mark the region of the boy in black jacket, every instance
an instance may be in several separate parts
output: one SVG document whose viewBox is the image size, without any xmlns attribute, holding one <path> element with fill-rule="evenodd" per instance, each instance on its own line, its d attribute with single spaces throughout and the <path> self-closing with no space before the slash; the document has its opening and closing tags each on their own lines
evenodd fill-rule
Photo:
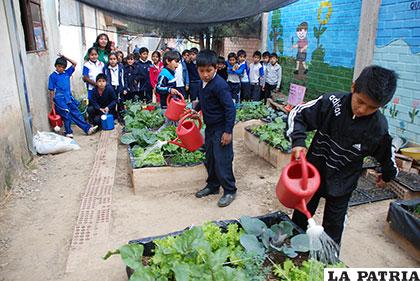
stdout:
<svg viewBox="0 0 420 281">
<path fill-rule="evenodd" d="M 139 87 L 140 99 L 146 101 L 146 103 L 151 103 L 152 101 L 152 87 L 150 81 L 149 74 L 149 70 L 152 65 L 152 63 L 148 58 L 149 51 L 146 47 L 142 47 L 139 51 L 139 60 L 136 62 L 139 74 L 141 78 L 140 79 Z"/>
<path fill-rule="evenodd" d="M 197 68 L 202 82 L 199 93 L 199 102 L 194 109 L 202 111 L 205 125 L 206 123 L 205 136 L 206 160 L 206 166 L 208 173 L 207 183 L 206 187 L 196 193 L 196 197 L 199 198 L 212 194 L 218 194 L 221 185 L 225 192 L 218 202 L 218 207 L 226 207 L 235 199 L 236 193 L 235 179 L 232 168 L 233 156 L 232 134 L 236 113 L 231 94 L 228 84 L 220 76 L 216 74 L 217 68 L 217 56 L 215 52 L 208 50 L 202 50 L 197 57 Z"/>
<path fill-rule="evenodd" d="M 377 178 L 377 184 L 380 188 L 396 176 L 398 172 L 394 156 L 394 150 L 386 119 L 378 109 L 388 103 L 392 98 L 396 90 L 397 76 L 393 71 L 377 66 L 370 66 L 365 68 L 353 84 L 351 93 L 336 93 L 326 94 L 313 101 L 298 106 L 292 110 L 289 116 L 289 128 L 287 133 L 292 142 L 292 151 L 297 159 L 301 152 L 306 153 L 305 143 L 306 131 L 318 130 L 307 153 L 307 159 L 316 166 L 321 176 L 321 184 L 319 189 L 307 205 L 309 211 L 313 216 L 322 196 L 326 199 L 323 221 L 324 231 L 340 246 L 348 204 L 353 191 L 357 186 L 358 179 L 362 172 L 363 159 L 367 156 L 374 156 L 382 165 L 382 175 Z M 295 209 L 293 216 L 293 221 L 302 228 L 306 229 L 307 217 Z"/>
<path fill-rule="evenodd" d="M 96 80 L 97 86 L 93 90 L 91 98 L 89 101 L 88 111 L 89 117 L 89 121 L 95 125 L 101 126 L 101 115 L 106 114 L 110 114 L 114 115 L 114 120 L 117 116 L 116 112 L 117 98 L 115 92 L 112 86 L 107 85 L 107 76 L 104 74 L 97 74 Z"/>
</svg>

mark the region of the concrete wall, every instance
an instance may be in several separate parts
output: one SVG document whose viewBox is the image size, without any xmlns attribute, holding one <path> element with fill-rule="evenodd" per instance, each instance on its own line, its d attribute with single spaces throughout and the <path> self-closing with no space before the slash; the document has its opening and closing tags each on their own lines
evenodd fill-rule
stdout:
<svg viewBox="0 0 420 281">
<path fill-rule="evenodd" d="M 16 78 L 12 54 L 11 37 L 9 33 L 5 10 L 5 6 L 1 2 L 0 7 L 0 37 L 4 39 L 4 44 L 0 44 L 0 52 L 2 55 L 2 64 L 0 68 L 0 76 L 2 80 L 9 83 L 0 83 L 0 95 L 1 99 L 0 106 L 0 196 L 3 191 L 4 187 L 12 185 L 12 179 L 23 166 L 23 162 L 28 160 L 30 156 L 28 152 L 19 97 L 18 88 L 16 82 Z"/>
<path fill-rule="evenodd" d="M 356 54 L 360 15 L 362 1 L 334 0 L 321 1 L 307 0 L 300 0 L 283 8 L 270 12 L 268 18 L 268 36 L 267 47 L 270 52 L 275 52 L 282 57 L 280 61 L 283 68 L 283 76 L 282 91 L 288 93 L 290 82 L 307 86 L 306 99 L 312 99 L 325 92 L 338 91 L 350 91 Z M 297 27 L 303 22 L 307 22 L 308 30 L 306 36 L 308 43 L 307 55 L 305 63 L 308 69 L 307 74 L 302 63 L 296 64 L 297 49 L 291 47 L 298 42 Z M 298 65 L 298 74 L 293 73 Z"/>
<path fill-rule="evenodd" d="M 394 135 L 398 135 L 406 138 L 410 141 L 415 143 L 420 144 L 420 114 L 410 116 L 410 113 L 419 109 L 420 96 L 419 92 L 420 86 L 420 5 L 419 1 L 383 0 L 379 12 L 379 19 L 376 40 L 376 46 L 374 52 L 374 63 L 394 70 L 398 73 L 399 77 L 398 86 L 394 101 L 385 108 L 384 112 L 387 117 L 390 128 L 390 132 Z M 394 108 L 397 113 L 391 114 Z"/>
</svg>

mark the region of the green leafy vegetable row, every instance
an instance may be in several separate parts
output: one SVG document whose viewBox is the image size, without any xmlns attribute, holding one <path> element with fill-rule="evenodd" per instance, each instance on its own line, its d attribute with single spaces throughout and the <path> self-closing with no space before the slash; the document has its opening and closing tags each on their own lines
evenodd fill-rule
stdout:
<svg viewBox="0 0 420 281">
<path fill-rule="evenodd" d="M 238 110 L 237 109 L 236 115 L 236 119 L 239 121 L 245 121 L 253 119 L 258 119 L 266 117 L 269 115 L 268 109 L 267 108 L 263 103 L 259 102 L 243 102 Z"/>
<path fill-rule="evenodd" d="M 137 102 L 128 102 L 125 104 L 126 108 L 126 114 L 124 118 L 126 131 L 131 131 L 134 129 L 138 129 L 147 128 L 156 129 L 163 125 L 164 121 L 164 117 L 161 110 L 157 109 L 153 111 L 143 110 L 142 108 L 142 104 Z"/>
</svg>

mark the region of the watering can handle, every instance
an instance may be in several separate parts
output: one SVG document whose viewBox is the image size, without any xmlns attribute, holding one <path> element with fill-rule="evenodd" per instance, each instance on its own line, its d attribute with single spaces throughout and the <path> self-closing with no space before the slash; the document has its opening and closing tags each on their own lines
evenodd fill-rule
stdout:
<svg viewBox="0 0 420 281">
<path fill-rule="evenodd" d="M 192 117 L 193 114 L 191 113 L 187 113 L 189 114 L 184 115 L 180 121 L 179 120 L 179 125 L 180 125 L 188 118 Z M 198 120 L 199 124 L 199 130 L 203 129 L 202 128 L 202 122 L 201 118 L 196 119 Z"/>
<path fill-rule="evenodd" d="M 182 101 L 186 101 L 185 100 L 184 96 L 180 93 L 179 92 L 175 94 L 172 94 L 170 92 L 167 98 L 167 104 L 168 106 L 170 99 L 173 97 L 171 96 L 177 95 L 175 96 L 180 96 Z"/>
<path fill-rule="evenodd" d="M 303 151 L 301 151 L 300 154 L 300 158 L 302 169 L 302 176 L 301 185 L 303 190 L 305 190 L 307 189 L 308 179 L 308 164 L 306 158 L 306 157 Z"/>
</svg>

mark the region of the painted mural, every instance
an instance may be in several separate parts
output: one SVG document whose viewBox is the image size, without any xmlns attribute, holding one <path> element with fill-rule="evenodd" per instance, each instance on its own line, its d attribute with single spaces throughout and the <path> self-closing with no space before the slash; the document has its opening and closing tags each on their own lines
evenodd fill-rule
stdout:
<svg viewBox="0 0 420 281">
<path fill-rule="evenodd" d="M 280 57 L 280 63 L 283 69 L 282 92 L 287 93 L 291 83 L 307 86 L 306 100 L 313 99 L 326 92 L 341 91 L 349 91 L 351 86 L 357 45 L 361 1 L 331 0 L 316 1 L 310 0 L 301 0 L 282 8 L 271 12 L 269 16 L 269 27 L 268 48 L 270 52 L 276 52 Z"/>
<path fill-rule="evenodd" d="M 420 1 L 394 0 L 383 0 L 380 8 L 376 41 L 376 47 L 374 53 L 374 63 L 395 70 L 399 76 L 397 91 L 393 101 L 384 108 L 383 112 L 388 119 L 391 134 L 400 136 L 414 143 L 420 144 L 420 115 L 419 111 L 420 95 Z"/>
</svg>

